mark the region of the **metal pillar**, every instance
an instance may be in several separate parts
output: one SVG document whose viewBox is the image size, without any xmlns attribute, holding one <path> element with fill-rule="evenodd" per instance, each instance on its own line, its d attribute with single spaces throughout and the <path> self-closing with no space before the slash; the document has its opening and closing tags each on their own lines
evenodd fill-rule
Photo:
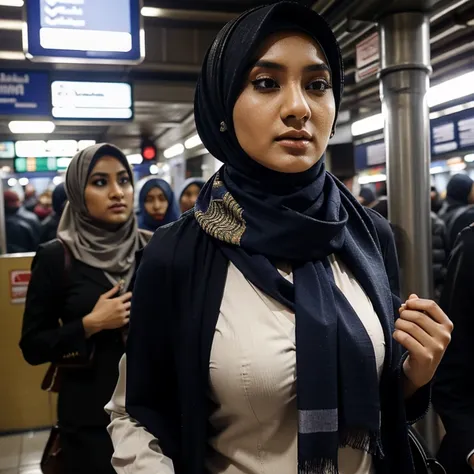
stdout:
<svg viewBox="0 0 474 474">
<path fill-rule="evenodd" d="M 429 18 L 424 12 L 403 12 L 389 14 L 379 20 L 381 52 L 381 91 L 382 109 L 385 121 L 385 141 L 387 148 L 387 160 L 389 211 L 389 218 L 394 227 L 399 245 L 402 282 L 402 299 L 414 292 L 421 297 L 432 297 L 431 223 L 430 212 L 430 142 L 429 111 L 426 100 L 426 95 L 429 84 L 430 65 Z M 432 450 L 436 450 L 437 440 L 436 418 L 433 412 L 417 427 Z"/>
<path fill-rule="evenodd" d="M 381 19 L 379 23 L 381 48 L 381 92 L 382 108 L 385 121 L 385 141 L 387 148 L 387 160 L 389 207 L 389 217 L 401 240 L 400 260 L 403 276 L 401 296 L 405 297 L 414 292 L 421 297 L 432 296 L 430 197 L 430 176 L 429 172 L 430 150 L 429 112 L 426 100 L 426 93 L 429 85 L 430 63 L 429 20 L 425 14 L 417 12 L 391 14 Z"/>
<path fill-rule="evenodd" d="M 3 173 L 4 172 L 0 171 L 0 255 L 7 253 L 7 243 L 6 238 L 5 219 L 4 200 L 3 193 L 3 183 L 2 179 L 3 177 Z"/>
</svg>

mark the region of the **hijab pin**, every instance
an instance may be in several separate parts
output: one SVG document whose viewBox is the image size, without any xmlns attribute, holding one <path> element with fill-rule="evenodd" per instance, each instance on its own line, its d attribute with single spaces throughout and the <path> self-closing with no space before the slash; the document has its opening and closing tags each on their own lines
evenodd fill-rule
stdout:
<svg viewBox="0 0 474 474">
<path fill-rule="evenodd" d="M 222 133 L 226 131 L 227 131 L 227 126 L 225 122 L 223 120 L 220 124 L 220 132 L 222 132 Z"/>
</svg>

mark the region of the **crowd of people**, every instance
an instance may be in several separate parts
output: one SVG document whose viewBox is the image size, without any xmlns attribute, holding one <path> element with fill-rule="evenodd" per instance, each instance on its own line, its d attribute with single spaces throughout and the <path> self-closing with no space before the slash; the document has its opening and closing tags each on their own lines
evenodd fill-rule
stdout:
<svg viewBox="0 0 474 474">
<path fill-rule="evenodd" d="M 22 203 L 18 192 L 11 190 L 4 191 L 5 226 L 7 243 L 6 253 L 20 253 L 36 251 L 39 245 L 55 239 L 62 214 L 67 201 L 67 196 L 64 183 L 60 183 L 51 190 L 44 191 L 37 199 L 33 185 L 29 184 L 24 188 L 24 199 Z M 161 226 L 177 220 L 180 215 L 193 207 L 204 181 L 200 178 L 189 178 L 176 196 L 170 185 L 165 180 L 153 177 L 144 178 L 138 185 L 137 197 L 138 201 L 138 208 L 137 212 L 139 229 L 154 231 Z"/>
<path fill-rule="evenodd" d="M 469 228 L 443 246 L 443 266 L 453 241 L 453 263 L 448 266 L 439 304 L 425 295 L 400 296 L 396 240 L 384 212 L 388 201 L 362 190 L 360 201 L 325 169 L 325 152 L 335 129 L 344 86 L 343 59 L 333 32 L 316 12 L 292 1 L 282 1 L 246 12 L 221 30 L 206 55 L 195 95 L 195 125 L 204 145 L 224 166 L 207 182 L 189 180 L 176 197 L 166 182 L 151 176 L 135 186 L 132 170 L 122 150 L 110 144 L 97 144 L 76 154 L 67 170 L 65 184 L 67 203 L 56 208 L 56 238 L 39 246 L 34 259 L 25 308 L 20 347 L 28 364 L 49 363 L 59 374 L 58 421 L 63 472 L 69 474 L 203 474 L 291 474 L 415 474 L 408 426 L 427 413 L 434 379 L 434 401 L 448 431 L 441 456 L 451 462 L 449 474 L 458 474 L 474 465 L 473 382 L 468 370 L 474 360 L 474 345 L 469 343 L 473 294 L 470 273 L 474 230 Z M 469 213 L 473 186 L 464 177 L 454 177 L 438 215 L 448 227 L 448 216 Z M 24 210 L 16 196 L 6 196 L 15 216 Z M 453 321 L 466 329 L 453 332 Z"/>
</svg>

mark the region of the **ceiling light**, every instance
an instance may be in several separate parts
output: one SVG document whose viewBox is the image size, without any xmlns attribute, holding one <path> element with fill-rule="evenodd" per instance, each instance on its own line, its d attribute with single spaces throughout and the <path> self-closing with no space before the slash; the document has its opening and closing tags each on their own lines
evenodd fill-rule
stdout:
<svg viewBox="0 0 474 474">
<path fill-rule="evenodd" d="M 22 6 L 24 5 L 24 1 L 22 0 L 0 0 L 0 6 L 23 7 Z"/>
<path fill-rule="evenodd" d="M 427 94 L 427 101 L 430 108 L 468 95 L 474 94 L 474 71 L 467 73 L 431 87 Z"/>
<path fill-rule="evenodd" d="M 52 181 L 55 186 L 56 186 L 62 183 L 63 182 L 63 178 L 60 176 L 55 176 Z"/>
<path fill-rule="evenodd" d="M 474 154 L 467 154 L 464 158 L 465 162 L 471 163 L 474 162 Z"/>
<path fill-rule="evenodd" d="M 363 185 L 380 182 L 386 181 L 387 178 L 385 174 L 376 174 L 374 175 L 362 176 L 358 178 L 359 184 Z"/>
<path fill-rule="evenodd" d="M 19 51 L 8 51 L 0 50 L 0 59 L 3 60 L 25 60 L 25 55 L 23 52 Z"/>
<path fill-rule="evenodd" d="M 435 175 L 433 174 L 438 174 L 443 173 L 445 169 L 444 168 L 443 166 L 435 166 L 431 168 L 430 169 L 430 174 Z"/>
<path fill-rule="evenodd" d="M 9 124 L 9 128 L 12 133 L 25 134 L 45 134 L 52 133 L 55 128 L 55 124 L 50 121 L 11 121 Z"/>
<path fill-rule="evenodd" d="M 171 158 L 178 155 L 182 154 L 184 151 L 184 146 L 181 144 L 176 144 L 169 148 L 164 151 L 164 157 L 167 158 Z"/>
<path fill-rule="evenodd" d="M 152 7 L 148 7 L 144 6 L 141 10 L 141 15 L 147 17 L 158 17 L 163 16 L 163 9 L 159 8 Z"/>
<path fill-rule="evenodd" d="M 78 143 L 77 147 L 78 151 L 81 151 L 86 148 L 90 146 L 92 146 L 96 144 L 96 141 L 94 140 L 79 140 Z"/>
<path fill-rule="evenodd" d="M 21 186 L 27 186 L 25 185 L 29 184 L 29 179 L 25 177 L 23 177 L 19 179 L 18 182 Z"/>
<path fill-rule="evenodd" d="M 379 130 L 384 128 L 384 121 L 383 116 L 380 112 L 379 114 L 373 115 L 357 121 L 352 124 L 351 129 L 352 135 L 355 136 L 366 134 L 375 131 Z"/>
<path fill-rule="evenodd" d="M 129 164 L 134 165 L 138 165 L 142 163 L 143 162 L 143 158 L 141 154 L 130 154 L 132 155 L 127 155 L 127 160 Z"/>
<path fill-rule="evenodd" d="M 20 20 L 16 20 L 0 19 L 0 30 L 4 30 L 21 31 L 23 28 L 24 23 Z"/>
<path fill-rule="evenodd" d="M 467 166 L 466 163 L 457 163 L 459 164 L 451 165 L 449 166 L 450 172 L 453 173 L 459 172 L 465 170 Z"/>
<path fill-rule="evenodd" d="M 9 178 L 7 182 L 8 186 L 12 187 L 16 185 L 17 183 L 17 179 L 15 178 Z"/>
<path fill-rule="evenodd" d="M 57 165 L 58 169 L 67 169 L 72 160 L 72 158 L 66 157 L 62 157 L 57 159 Z"/>
<path fill-rule="evenodd" d="M 168 173 L 170 170 L 170 166 L 168 164 L 164 164 L 162 168 L 162 169 L 164 173 Z"/>
<path fill-rule="evenodd" d="M 155 164 L 151 164 L 149 170 L 150 174 L 154 175 L 158 174 L 159 170 L 158 166 Z"/>
<path fill-rule="evenodd" d="M 196 134 L 185 141 L 184 145 L 186 149 L 191 149 L 201 144 L 202 144 L 202 142 L 199 136 L 199 135 Z"/>
</svg>

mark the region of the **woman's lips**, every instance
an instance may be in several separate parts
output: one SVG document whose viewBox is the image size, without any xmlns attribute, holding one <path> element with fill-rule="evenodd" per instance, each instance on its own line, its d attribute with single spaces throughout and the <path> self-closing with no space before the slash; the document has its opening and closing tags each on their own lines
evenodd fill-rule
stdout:
<svg viewBox="0 0 474 474">
<path fill-rule="evenodd" d="M 296 139 L 287 138 L 283 139 L 280 139 L 276 141 L 283 147 L 288 149 L 305 151 L 308 148 L 310 144 L 310 140 L 304 139 Z"/>
</svg>

